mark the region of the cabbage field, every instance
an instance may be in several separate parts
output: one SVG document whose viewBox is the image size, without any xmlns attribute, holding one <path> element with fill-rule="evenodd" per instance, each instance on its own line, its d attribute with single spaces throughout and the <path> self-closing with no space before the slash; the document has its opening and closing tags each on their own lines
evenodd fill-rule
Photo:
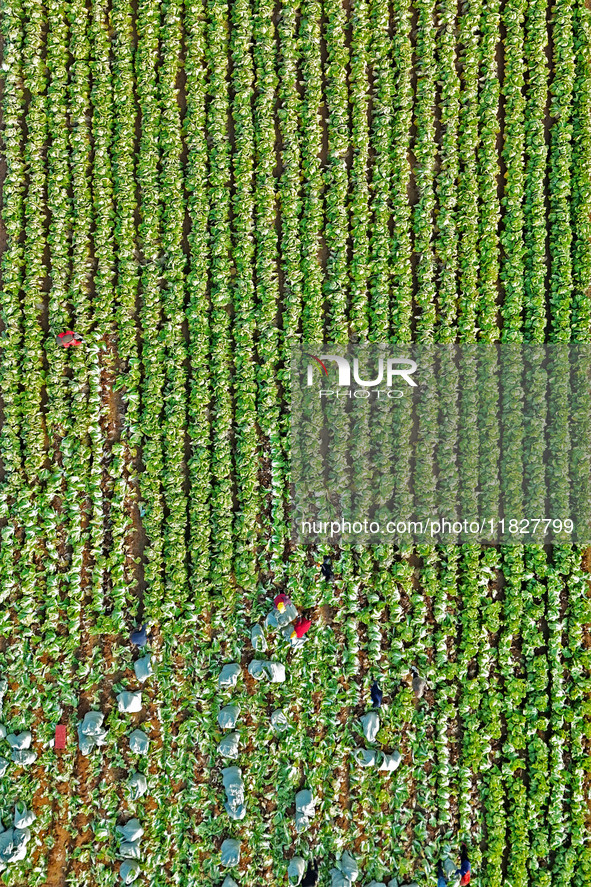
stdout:
<svg viewBox="0 0 591 887">
<path fill-rule="evenodd" d="M 476 887 L 588 887 L 591 883 L 591 549 L 567 545 L 297 545 L 290 536 L 290 347 L 296 343 L 591 343 L 591 11 L 585 0 L 140 0 L 4 0 L 2 7 L 2 273 L 0 340 L 0 883 L 17 887 L 108 887 L 131 882 L 152 887 L 272 887 L 298 883 L 298 860 L 319 859 L 319 887 L 435 885 L 438 859 L 457 859 L 466 841 Z M 313 619 L 304 644 L 293 650 L 266 619 L 280 590 Z M 366 719 L 374 676 L 385 692 L 378 725 Z M 84 336 L 81 347 L 62 347 L 56 335 L 71 329 Z M 140 650 L 128 635 L 144 623 L 152 636 Z M 428 682 L 422 697 L 413 692 L 411 666 Z M 335 581 L 324 579 L 319 565 L 330 555 Z M 55 741 L 57 725 L 66 727 L 65 748 Z"/>
</svg>

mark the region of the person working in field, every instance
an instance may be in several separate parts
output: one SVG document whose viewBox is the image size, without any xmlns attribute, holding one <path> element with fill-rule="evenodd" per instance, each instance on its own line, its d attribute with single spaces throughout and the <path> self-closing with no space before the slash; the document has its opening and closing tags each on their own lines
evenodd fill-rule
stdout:
<svg viewBox="0 0 591 887">
<path fill-rule="evenodd" d="M 130 639 L 133 644 L 139 647 L 142 647 L 146 645 L 148 641 L 147 626 L 143 625 L 141 628 L 137 629 L 130 634 Z"/>
<path fill-rule="evenodd" d="M 461 864 L 460 869 L 456 870 L 455 874 L 460 876 L 460 885 L 467 885 L 470 883 L 471 875 L 471 866 L 468 857 L 466 843 L 461 843 L 461 855 L 460 853 Z"/>
<path fill-rule="evenodd" d="M 325 556 L 322 563 L 321 567 L 321 571 L 324 579 L 331 582 L 334 578 L 334 574 L 332 568 L 332 562 L 330 557 Z"/>
<path fill-rule="evenodd" d="M 77 346 L 81 345 L 83 341 L 83 337 L 79 334 L 72 331 L 60 332 L 57 337 L 60 344 L 64 347 Z"/>
<path fill-rule="evenodd" d="M 271 629 L 284 628 L 290 624 L 297 616 L 297 610 L 288 595 L 282 592 L 275 597 L 273 603 L 273 607 L 267 615 L 265 622 L 266 626 Z"/>
<path fill-rule="evenodd" d="M 301 883 L 301 887 L 313 887 L 317 884 L 318 876 L 318 863 L 315 859 L 314 861 L 309 863 L 305 876 Z"/>
<path fill-rule="evenodd" d="M 448 879 L 445 874 L 443 868 L 441 859 L 438 864 L 437 875 L 437 887 L 445 887 L 448 883 Z"/>
<path fill-rule="evenodd" d="M 301 615 L 293 624 L 290 636 L 290 640 L 294 642 L 303 638 L 311 626 L 311 620 Z"/>
<path fill-rule="evenodd" d="M 292 603 L 291 599 L 284 593 L 281 593 L 275 597 L 274 601 L 274 605 L 280 614 L 285 611 L 286 607 L 291 605 Z"/>
<path fill-rule="evenodd" d="M 376 680 L 373 680 L 370 692 L 373 705 L 374 708 L 380 708 L 382 704 L 383 693 Z"/>
</svg>

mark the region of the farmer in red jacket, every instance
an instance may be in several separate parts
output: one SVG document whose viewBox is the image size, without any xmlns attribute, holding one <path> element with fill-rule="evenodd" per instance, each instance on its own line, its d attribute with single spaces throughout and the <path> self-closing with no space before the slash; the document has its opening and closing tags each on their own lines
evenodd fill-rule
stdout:
<svg viewBox="0 0 591 887">
<path fill-rule="evenodd" d="M 311 626 L 311 620 L 304 617 L 305 616 L 300 616 L 293 624 L 293 629 L 289 639 L 301 639 L 307 632 Z"/>
<path fill-rule="evenodd" d="M 291 600 L 285 593 L 281 593 L 275 597 L 274 602 L 275 607 L 279 613 L 283 613 L 287 607 L 293 605 Z"/>
<path fill-rule="evenodd" d="M 72 331 L 60 332 L 57 337 L 60 344 L 64 347 L 75 346 L 79 346 L 83 341 L 83 337 L 79 334 Z"/>
<path fill-rule="evenodd" d="M 279 593 L 274 600 L 274 605 L 277 610 L 281 613 L 285 612 L 286 607 L 292 604 L 291 600 L 285 593 Z"/>
<path fill-rule="evenodd" d="M 465 843 L 461 843 L 461 852 L 460 856 L 461 862 L 461 866 L 459 870 L 456 870 L 455 875 L 460 875 L 460 885 L 467 885 L 470 883 L 471 875 L 471 868 L 467 853 L 467 848 Z"/>
</svg>

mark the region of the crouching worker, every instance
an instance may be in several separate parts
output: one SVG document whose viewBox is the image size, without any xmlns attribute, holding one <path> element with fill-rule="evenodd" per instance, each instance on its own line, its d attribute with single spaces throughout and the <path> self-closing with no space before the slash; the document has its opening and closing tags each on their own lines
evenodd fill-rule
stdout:
<svg viewBox="0 0 591 887">
<path fill-rule="evenodd" d="M 370 690 L 372 702 L 374 708 L 380 708 L 382 704 L 383 693 L 376 680 L 374 679 Z"/>
<path fill-rule="evenodd" d="M 301 887 L 313 887 L 317 884 L 318 876 L 318 864 L 317 860 L 313 860 L 315 861 L 309 863 L 305 876 L 301 883 Z"/>
<path fill-rule="evenodd" d="M 312 621 L 300 615 L 292 624 L 287 624 L 283 630 L 283 635 L 293 649 L 298 649 L 304 645 L 307 639 L 304 636 L 310 627 Z"/>
<path fill-rule="evenodd" d="M 292 603 L 291 599 L 284 593 L 280 593 L 274 600 L 274 605 L 276 610 L 280 613 L 284 613 L 287 607 L 291 605 Z"/>
<path fill-rule="evenodd" d="M 272 630 L 279 628 L 283 628 L 293 621 L 297 616 L 297 610 L 288 595 L 284 593 L 280 593 L 273 599 L 273 607 L 267 615 L 265 622 L 266 627 Z"/>
<path fill-rule="evenodd" d="M 321 572 L 324 579 L 328 581 L 334 581 L 334 575 L 332 567 L 332 562 L 330 557 L 326 556 L 323 558 L 323 562 L 321 566 Z"/>
<path fill-rule="evenodd" d="M 311 620 L 304 617 L 305 616 L 301 616 L 293 623 L 292 630 L 290 637 L 292 639 L 302 639 L 307 632 L 311 626 Z"/>
<path fill-rule="evenodd" d="M 144 624 L 139 628 L 135 630 L 130 633 L 130 639 L 133 644 L 139 647 L 142 647 L 146 645 L 151 637 L 147 632 L 147 625 Z"/>
<path fill-rule="evenodd" d="M 445 874 L 443 868 L 441 859 L 438 864 L 437 875 L 437 887 L 445 887 L 448 883 L 448 879 Z"/>
<path fill-rule="evenodd" d="M 59 343 L 64 347 L 77 346 L 81 345 L 83 341 L 83 337 L 79 334 L 72 331 L 66 331 L 58 334 L 57 338 Z"/>
<path fill-rule="evenodd" d="M 460 885 L 467 885 L 470 883 L 471 875 L 471 866 L 468 857 L 466 843 L 461 843 L 461 855 L 460 853 L 461 864 L 460 869 L 456 870 L 455 874 L 460 876 Z"/>
</svg>

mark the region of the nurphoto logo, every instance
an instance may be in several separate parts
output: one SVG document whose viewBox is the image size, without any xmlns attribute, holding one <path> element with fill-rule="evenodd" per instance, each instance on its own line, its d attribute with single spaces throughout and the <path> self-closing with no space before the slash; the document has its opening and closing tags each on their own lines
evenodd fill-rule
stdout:
<svg viewBox="0 0 591 887">
<path fill-rule="evenodd" d="M 402 379 L 411 387 L 418 387 L 416 382 L 412 379 L 412 375 L 417 369 L 417 364 L 413 359 L 402 357 L 394 357 L 385 359 L 379 356 L 377 374 L 374 379 L 361 379 L 358 357 L 352 357 L 352 374 L 355 385 L 362 389 L 374 388 L 382 384 L 385 376 L 385 384 L 388 389 L 392 389 L 394 380 Z M 319 357 L 306 353 L 304 355 L 316 362 L 307 364 L 307 387 L 312 387 L 314 383 L 315 371 L 319 369 L 323 380 L 329 377 L 329 372 L 325 362 L 330 361 L 334 363 L 338 372 L 338 380 L 336 384 L 341 388 L 349 389 L 348 396 L 363 397 L 369 396 L 369 390 L 355 391 L 351 386 L 351 365 L 350 360 L 341 355 L 331 354 L 324 354 Z M 330 390 L 320 389 L 320 397 L 333 395 L 340 396 L 343 392 Z M 403 392 L 397 389 L 386 392 L 389 397 L 403 397 Z M 376 389 L 377 394 L 381 389 Z"/>
</svg>

